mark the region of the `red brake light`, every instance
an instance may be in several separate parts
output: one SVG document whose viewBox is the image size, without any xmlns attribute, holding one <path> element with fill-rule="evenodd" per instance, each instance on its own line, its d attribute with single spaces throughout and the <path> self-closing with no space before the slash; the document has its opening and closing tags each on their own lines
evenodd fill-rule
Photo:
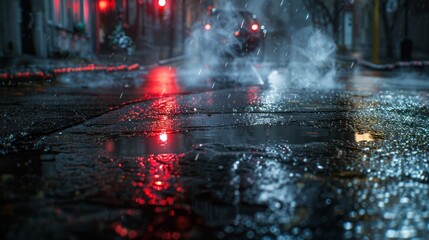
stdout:
<svg viewBox="0 0 429 240">
<path fill-rule="evenodd" d="M 207 31 L 211 30 L 211 25 L 209 24 L 205 24 L 204 27 L 205 30 Z"/>
<path fill-rule="evenodd" d="M 255 23 L 253 24 L 252 24 L 251 28 L 253 31 L 257 31 L 259 29 L 259 25 Z"/>
</svg>

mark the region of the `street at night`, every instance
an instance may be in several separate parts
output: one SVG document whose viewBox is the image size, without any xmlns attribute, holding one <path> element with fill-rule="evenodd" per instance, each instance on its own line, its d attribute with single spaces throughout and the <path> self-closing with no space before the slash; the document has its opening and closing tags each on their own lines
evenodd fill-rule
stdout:
<svg viewBox="0 0 429 240">
<path fill-rule="evenodd" d="M 325 32 L 311 26 L 299 28 L 290 41 L 270 36 L 270 26 L 246 11 L 214 10 L 209 4 L 209 17 L 183 41 L 184 49 L 177 55 L 164 41 L 150 49 L 122 50 L 102 49 L 90 60 L 79 57 L 54 59 L 23 56 L 8 57 L 0 70 L 0 108 L 2 123 L 0 127 L 0 239 L 307 239 L 426 239 L 429 234 L 429 64 L 429 51 L 414 49 L 414 59 L 398 59 L 404 50 L 397 49 L 398 58 L 383 57 L 384 51 L 355 50 L 359 45 L 347 46 L 347 40 L 337 42 Z M 231 22 L 231 17 L 240 19 L 241 29 L 233 33 L 235 42 L 246 44 L 227 47 L 232 39 L 224 39 L 225 26 L 222 17 Z M 224 43 L 222 50 L 212 44 L 219 39 Z M 312 11 L 306 6 L 303 18 L 308 19 Z M 244 27 L 246 20 L 252 22 L 248 30 Z M 222 28 L 222 33 L 215 32 L 218 23 Z M 353 1 L 343 9 L 352 9 Z M 339 51 L 340 45 L 351 50 Z M 166 19 L 174 13 L 165 11 Z M 169 8 L 170 0 L 161 7 Z"/>
</svg>

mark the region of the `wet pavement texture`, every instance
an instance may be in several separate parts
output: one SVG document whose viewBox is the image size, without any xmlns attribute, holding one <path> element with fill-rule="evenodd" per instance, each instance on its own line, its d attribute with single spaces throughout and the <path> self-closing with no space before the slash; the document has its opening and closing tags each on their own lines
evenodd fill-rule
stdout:
<svg viewBox="0 0 429 240">
<path fill-rule="evenodd" d="M 3 154 L 1 158 L 1 238 L 14 239 L 78 239 L 85 238 L 132 239 L 426 239 L 429 233 L 429 158 L 429 81 L 425 74 L 403 72 L 394 74 L 350 73 L 336 79 L 336 86 L 332 88 L 294 88 L 271 84 L 267 86 L 252 83 L 232 85 L 207 81 L 207 86 L 192 88 L 185 86 L 184 81 L 189 75 L 182 75 L 173 67 L 160 67 L 129 77 L 125 81 L 123 76 L 112 77 L 107 86 L 101 86 L 105 81 L 86 83 L 83 78 L 96 79 L 104 76 L 72 76 L 45 85 L 37 92 L 34 85 L 17 87 L 12 94 L 9 88 L 2 86 L 2 119 L 7 122 L 2 127 Z"/>
</svg>

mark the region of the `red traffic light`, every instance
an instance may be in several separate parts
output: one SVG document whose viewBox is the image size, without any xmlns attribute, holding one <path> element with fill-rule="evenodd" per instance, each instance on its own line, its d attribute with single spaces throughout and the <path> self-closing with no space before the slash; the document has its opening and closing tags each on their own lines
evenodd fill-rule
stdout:
<svg viewBox="0 0 429 240">
<path fill-rule="evenodd" d="M 100 11 L 105 11 L 109 8 L 109 4 L 108 0 L 99 0 L 98 5 Z"/>
<path fill-rule="evenodd" d="M 166 6 L 166 0 L 158 0 L 158 6 L 161 7 L 161 8 Z"/>
</svg>

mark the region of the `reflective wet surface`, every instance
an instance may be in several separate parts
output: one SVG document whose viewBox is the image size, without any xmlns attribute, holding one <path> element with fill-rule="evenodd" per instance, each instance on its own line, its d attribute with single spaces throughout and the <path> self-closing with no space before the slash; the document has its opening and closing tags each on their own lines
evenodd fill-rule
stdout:
<svg viewBox="0 0 429 240">
<path fill-rule="evenodd" d="M 34 148 L 38 150 L 4 155 L 1 159 L 1 204 L 2 236 L 11 239 L 26 239 L 31 232 L 33 239 L 93 238 L 124 239 L 366 239 L 425 239 L 429 232 L 429 203 L 425 200 L 429 194 L 428 130 L 429 82 L 424 74 L 399 74 L 395 77 L 371 74 L 351 74 L 335 80 L 335 86 L 307 88 L 294 87 L 286 82 L 279 84 L 278 80 L 288 81 L 281 69 L 272 74 L 277 82 L 265 86 L 253 83 L 226 85 L 209 79 L 194 89 L 184 84 L 187 74 L 181 74 L 173 67 L 160 67 L 142 74 L 140 79 L 118 94 L 110 94 L 112 90 L 103 90 L 94 96 L 120 97 L 119 104 L 104 112 L 73 125 L 35 138 Z M 411 79 L 412 83 L 405 85 L 402 79 Z"/>
</svg>

